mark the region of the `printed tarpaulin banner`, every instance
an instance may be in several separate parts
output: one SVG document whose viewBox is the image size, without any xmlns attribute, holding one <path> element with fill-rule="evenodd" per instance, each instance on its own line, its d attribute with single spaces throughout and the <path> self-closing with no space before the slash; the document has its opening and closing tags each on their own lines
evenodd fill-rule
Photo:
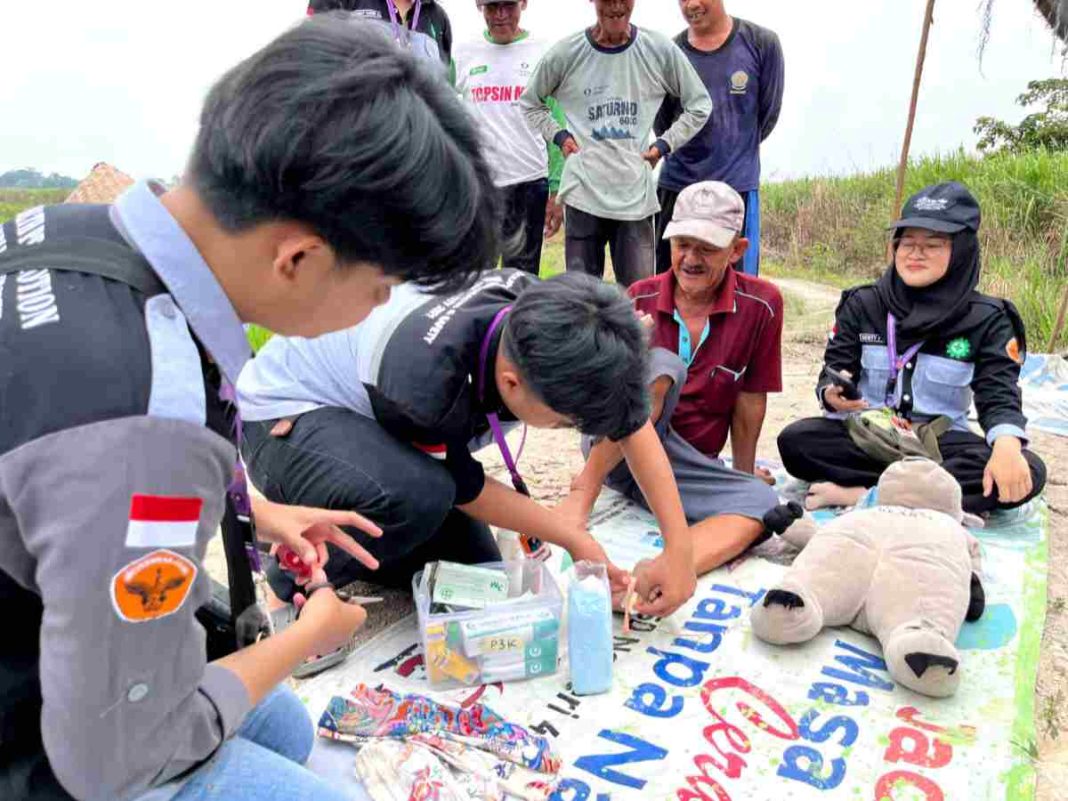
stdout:
<svg viewBox="0 0 1068 801">
<path fill-rule="evenodd" d="M 1029 354 L 1021 370 L 1020 382 L 1023 396 L 1024 412 L 1028 419 L 1028 427 L 1068 437 L 1068 361 L 1059 355 Z"/>
<path fill-rule="evenodd" d="M 456 705 L 483 703 L 507 719 L 552 739 L 566 762 L 555 798 L 567 801 L 653 799 L 696 801 L 827 799 L 911 801 L 915 799 L 1025 799 L 1033 796 L 1034 773 L 1027 751 L 1034 740 L 1033 697 L 1046 596 L 1046 511 L 1036 504 L 975 533 L 982 540 L 987 610 L 979 622 L 965 625 L 958 642 L 964 675 L 959 692 L 950 699 L 930 699 L 895 685 L 886 671 L 877 641 L 848 629 L 830 629 L 802 646 L 774 647 L 755 639 L 748 624 L 749 610 L 781 576 L 789 559 L 772 544 L 752 555 L 702 578 L 692 602 L 668 619 L 638 619 L 627 636 L 616 616 L 614 685 L 611 693 L 580 698 L 569 691 L 566 656 L 557 674 L 532 681 L 428 693 L 414 616 L 389 628 L 362 648 L 345 664 L 298 688 L 315 720 L 333 695 L 344 695 L 360 682 L 425 693 Z M 660 547 L 655 522 L 647 512 L 607 491 L 593 516 L 595 532 L 612 558 L 626 567 Z M 351 756 L 345 755 L 346 780 L 352 782 Z"/>
</svg>

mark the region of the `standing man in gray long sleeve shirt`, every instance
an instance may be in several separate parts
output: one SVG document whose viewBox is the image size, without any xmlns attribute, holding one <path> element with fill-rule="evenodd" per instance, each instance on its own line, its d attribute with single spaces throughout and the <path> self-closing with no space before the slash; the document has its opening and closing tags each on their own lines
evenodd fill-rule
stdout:
<svg viewBox="0 0 1068 801">
<path fill-rule="evenodd" d="M 630 24 L 635 0 L 593 0 L 598 23 L 557 43 L 541 60 L 520 101 L 526 120 L 548 140 L 559 145 L 566 159 L 558 197 L 566 206 L 566 268 L 603 277 L 606 244 L 610 247 L 615 276 L 624 287 L 654 272 L 654 216 L 659 208 L 652 168 L 702 129 L 711 114 L 712 103 L 701 79 L 684 54 L 668 38 Z M 653 121 L 665 96 L 679 96 L 683 110 L 673 125 L 650 147 L 646 148 Z M 567 128 L 558 126 L 545 101 L 554 96 L 567 120 Z"/>
</svg>

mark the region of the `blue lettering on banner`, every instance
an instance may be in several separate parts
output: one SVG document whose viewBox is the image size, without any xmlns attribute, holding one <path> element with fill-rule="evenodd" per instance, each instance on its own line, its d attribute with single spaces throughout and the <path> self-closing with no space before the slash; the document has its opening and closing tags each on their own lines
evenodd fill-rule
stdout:
<svg viewBox="0 0 1068 801">
<path fill-rule="evenodd" d="M 809 690 L 808 699 L 815 701 L 821 701 L 842 706 L 865 706 L 869 704 L 869 696 L 865 691 L 857 690 L 854 698 L 849 697 L 850 689 L 839 684 L 826 682 L 814 682 Z"/>
<path fill-rule="evenodd" d="M 653 669 L 658 678 L 666 683 L 679 687 L 691 687 L 700 684 L 703 680 L 705 671 L 710 667 L 710 663 L 694 659 L 672 652 L 649 647 L 646 652 L 661 657 L 655 664 Z M 674 665 L 688 673 L 684 675 L 677 675 L 677 671 L 671 672 Z"/>
<path fill-rule="evenodd" d="M 894 690 L 894 683 L 875 675 L 869 670 L 876 670 L 887 672 L 887 665 L 883 659 L 841 640 L 836 640 L 835 646 L 850 652 L 855 656 L 839 655 L 834 658 L 851 670 L 847 672 L 833 667 L 824 667 L 822 673 L 827 676 L 856 684 L 862 684 L 866 687 L 888 691 Z"/>
<path fill-rule="evenodd" d="M 741 600 L 732 603 L 716 597 L 703 598 L 698 604 L 692 619 L 683 624 L 686 631 L 694 633 L 695 638 L 679 637 L 674 639 L 673 645 L 703 654 L 713 653 L 719 648 L 730 623 L 739 619 L 744 608 L 754 606 L 764 596 L 764 589 L 751 592 L 724 585 L 713 585 L 709 591 Z M 574 762 L 574 766 L 608 782 L 634 789 L 642 789 L 647 782 L 612 768 L 619 765 L 664 759 L 670 750 L 625 733 L 602 730 L 598 736 L 631 749 L 619 754 L 583 756 Z M 648 717 L 662 719 L 676 717 L 684 708 L 685 698 L 654 682 L 639 684 L 624 703 L 625 707 Z M 691 687 L 700 683 L 710 663 L 670 651 L 665 651 L 649 647 L 647 652 L 659 658 L 653 666 L 654 673 L 667 684 L 679 687 Z M 563 778 L 549 801 L 610 801 L 610 793 L 600 793 L 594 796 L 589 784 L 577 778 Z M 632 629 L 639 632 L 656 630 L 656 622 L 634 627 L 632 620 Z"/>
<path fill-rule="evenodd" d="M 807 784 L 821 790 L 833 789 L 840 785 L 846 774 L 846 764 L 844 759 L 838 758 L 832 760 L 829 773 L 824 772 L 824 757 L 815 749 L 795 744 L 786 749 L 783 755 L 783 763 L 777 768 L 777 775 Z"/>
<path fill-rule="evenodd" d="M 668 697 L 667 691 L 659 685 L 654 683 L 643 683 L 634 689 L 630 698 L 625 702 L 625 706 L 647 716 L 659 718 L 668 718 L 676 716 L 683 709 L 684 699 L 678 695 L 671 696 L 671 702 L 668 708 L 664 710 L 664 703 Z"/>
<path fill-rule="evenodd" d="M 690 638 L 680 637 L 674 639 L 672 643 L 676 646 L 690 649 L 699 653 L 710 654 L 717 650 L 722 643 L 723 627 L 707 624 L 706 633 L 713 635 L 710 639 L 695 640 Z M 691 628 L 692 623 L 685 626 Z"/>
<path fill-rule="evenodd" d="M 821 726 L 813 726 L 819 714 L 816 710 L 810 710 L 799 720 L 799 731 L 802 737 L 812 742 L 821 743 L 827 742 L 839 730 L 845 731 L 838 744 L 843 747 L 849 747 L 856 741 L 859 731 L 857 723 L 850 718 L 843 715 L 836 716 L 827 721 Z"/>
<path fill-rule="evenodd" d="M 831 760 L 829 773 L 824 772 L 824 758 L 818 750 L 802 745 L 794 745 L 785 750 L 782 763 L 777 770 L 778 775 L 805 783 L 822 790 L 832 789 L 840 785 L 846 774 L 846 760 L 840 756 Z M 838 732 L 842 732 L 838 745 L 846 749 L 856 741 L 860 730 L 855 720 L 843 715 L 835 716 L 819 726 L 813 725 L 820 714 L 815 710 L 810 710 L 799 721 L 798 731 L 804 739 L 814 743 L 825 743 Z"/>
<path fill-rule="evenodd" d="M 623 746 L 631 750 L 622 753 L 585 756 L 575 761 L 575 767 L 607 781 L 634 789 L 640 789 L 645 786 L 646 780 L 637 778 L 613 769 L 614 766 L 657 760 L 661 760 L 668 754 L 667 750 L 634 736 L 609 730 L 602 730 L 598 736 Z"/>
<path fill-rule="evenodd" d="M 704 620 L 727 621 L 737 618 L 741 615 L 742 607 L 735 605 L 731 605 L 719 598 L 708 598 L 703 600 L 698 604 L 693 617 Z"/>
<path fill-rule="evenodd" d="M 820 750 L 809 745 L 797 744 L 789 747 L 783 752 L 783 761 L 777 769 L 778 775 L 824 791 L 838 787 L 845 778 L 847 770 L 846 752 L 828 761 Z M 891 691 L 895 685 L 870 671 L 887 671 L 886 662 L 876 655 L 841 640 L 835 640 L 835 647 L 847 653 L 835 653 L 834 660 L 849 669 L 843 670 L 832 665 L 821 668 L 821 675 L 870 688 Z M 832 740 L 840 749 L 847 749 L 855 743 L 859 735 L 859 726 L 853 718 L 843 714 L 834 716 L 820 724 L 816 722 L 820 714 L 819 710 L 811 709 L 800 719 L 798 729 L 801 737 L 809 743 L 822 744 Z M 808 694 L 810 700 L 846 707 L 858 707 L 870 705 L 869 693 L 861 690 L 852 690 L 841 684 L 821 681 L 812 684 Z"/>
</svg>

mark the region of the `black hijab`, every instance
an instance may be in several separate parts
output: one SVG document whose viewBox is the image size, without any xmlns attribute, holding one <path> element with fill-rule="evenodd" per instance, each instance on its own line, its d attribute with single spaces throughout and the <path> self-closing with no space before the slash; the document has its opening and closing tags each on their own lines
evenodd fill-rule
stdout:
<svg viewBox="0 0 1068 801">
<path fill-rule="evenodd" d="M 927 339 L 957 322 L 967 314 L 971 301 L 979 295 L 976 290 L 980 276 L 980 249 L 977 234 L 968 228 L 951 235 L 952 250 L 949 267 L 945 275 L 934 284 L 920 288 L 909 287 L 898 274 L 895 264 L 891 263 L 876 284 L 876 291 L 882 303 L 896 318 L 898 340 L 914 342 Z M 894 238 L 895 254 L 903 228 L 897 229 Z"/>
</svg>

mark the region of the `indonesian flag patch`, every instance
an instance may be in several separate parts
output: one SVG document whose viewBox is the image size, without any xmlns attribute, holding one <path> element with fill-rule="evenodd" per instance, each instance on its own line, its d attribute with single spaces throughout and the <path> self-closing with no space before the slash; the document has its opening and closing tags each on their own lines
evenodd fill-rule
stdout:
<svg viewBox="0 0 1068 801">
<path fill-rule="evenodd" d="M 183 497 L 134 494 L 131 499 L 129 519 L 125 545 L 131 548 L 163 548 L 190 547 L 194 545 L 203 502 L 200 497 Z"/>
<path fill-rule="evenodd" d="M 416 448 L 437 460 L 445 460 L 447 457 L 447 447 L 445 444 L 435 445 L 427 445 L 419 443 L 412 443 Z"/>
</svg>

